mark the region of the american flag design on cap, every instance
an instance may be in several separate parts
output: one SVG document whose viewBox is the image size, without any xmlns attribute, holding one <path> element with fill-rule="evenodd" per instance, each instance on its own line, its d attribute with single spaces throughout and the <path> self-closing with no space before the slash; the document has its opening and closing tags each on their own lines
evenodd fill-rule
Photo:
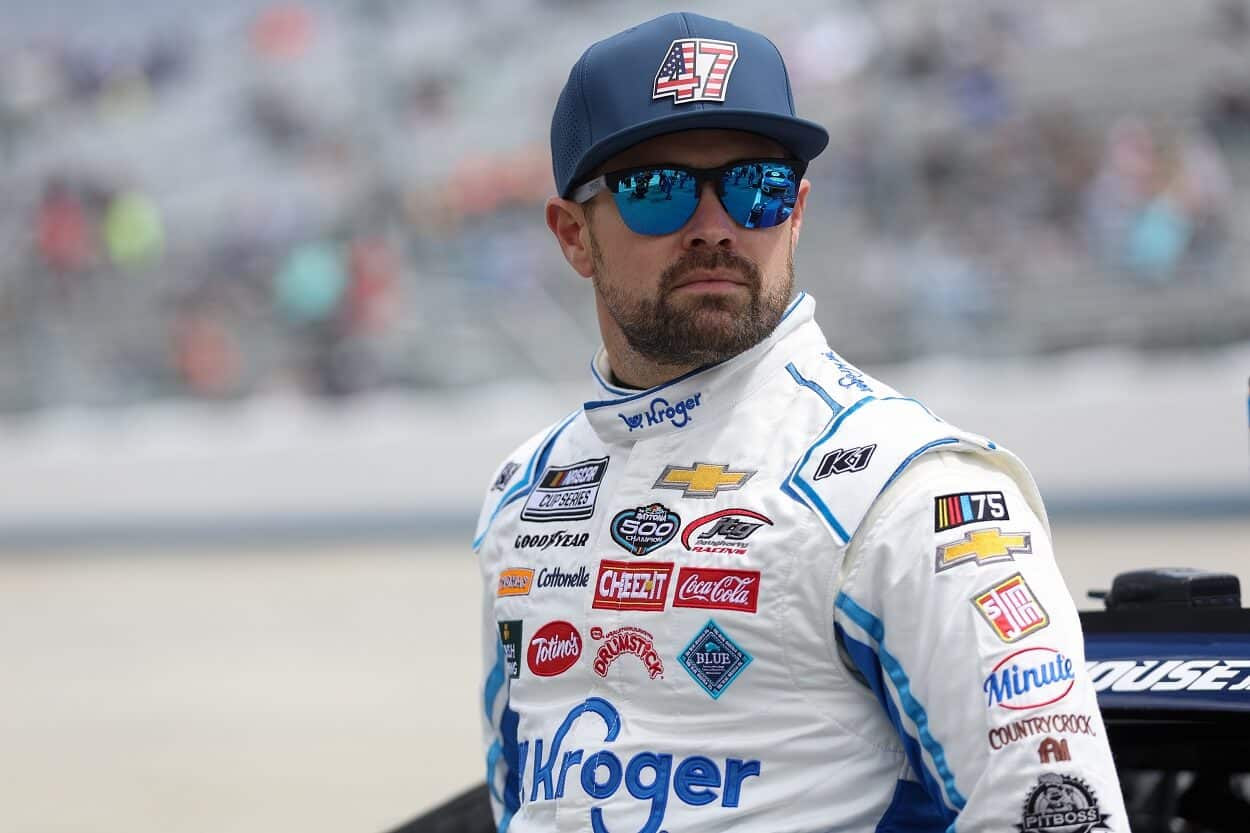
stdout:
<svg viewBox="0 0 1250 833">
<path fill-rule="evenodd" d="M 672 96 L 677 104 L 699 101 L 724 101 L 730 74 L 738 57 L 738 46 L 734 42 L 692 38 L 673 41 L 656 75 L 653 87 L 653 99 Z"/>
</svg>

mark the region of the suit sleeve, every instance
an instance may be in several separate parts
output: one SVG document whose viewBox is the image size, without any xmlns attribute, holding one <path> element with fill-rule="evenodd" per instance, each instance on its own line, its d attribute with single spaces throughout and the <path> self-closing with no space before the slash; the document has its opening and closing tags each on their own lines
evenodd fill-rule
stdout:
<svg viewBox="0 0 1250 833">
<path fill-rule="evenodd" d="M 1065 829 L 1128 831 L 1123 801 L 1093 687 L 1085 671 L 1083 639 L 1076 609 L 1055 562 L 1042 506 L 1032 505 L 1010 475 L 979 455 L 942 451 L 921 457 L 879 498 L 851 541 L 835 606 L 835 628 L 845 660 L 870 685 L 890 717 L 929 805 L 926 817 L 964 833 Z"/>
</svg>

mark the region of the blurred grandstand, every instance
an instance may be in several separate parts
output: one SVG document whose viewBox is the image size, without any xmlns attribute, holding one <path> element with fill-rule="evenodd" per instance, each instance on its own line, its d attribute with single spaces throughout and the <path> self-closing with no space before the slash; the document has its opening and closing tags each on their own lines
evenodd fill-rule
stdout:
<svg viewBox="0 0 1250 833">
<path fill-rule="evenodd" d="M 580 375 L 597 341 L 587 289 L 570 275 L 541 223 L 541 203 L 552 187 L 546 143 L 552 101 L 583 44 L 669 6 L 525 0 L 463 2 L 149 3 L 120 15 L 83 0 L 46 7 L 0 0 L 0 355 L 0 414 L 73 406 L 111 406 L 175 397 L 229 401 L 279 390 L 338 398 L 381 388 L 440 389 L 502 379 L 566 380 Z M 790 58 L 800 111 L 830 126 L 834 142 L 808 173 L 816 185 L 799 260 L 799 282 L 822 300 L 818 316 L 843 354 L 868 365 L 941 354 L 1025 356 L 1099 345 L 1199 349 L 1250 340 L 1250 15 L 1244 2 L 878 2 L 794 0 L 783 5 L 685 3 L 766 31 Z"/>
</svg>

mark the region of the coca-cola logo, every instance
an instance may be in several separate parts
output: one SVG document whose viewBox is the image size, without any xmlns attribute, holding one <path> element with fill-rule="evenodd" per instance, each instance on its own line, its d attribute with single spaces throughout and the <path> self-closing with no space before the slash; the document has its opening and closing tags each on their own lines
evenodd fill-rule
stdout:
<svg viewBox="0 0 1250 833">
<path fill-rule="evenodd" d="M 577 662 L 582 653 L 582 639 L 577 629 L 567 621 L 558 620 L 547 623 L 534 634 L 529 644 L 527 657 L 528 667 L 535 676 L 550 677 L 564 673 Z"/>
<path fill-rule="evenodd" d="M 731 610 L 750 613 L 757 611 L 760 582 L 760 572 L 751 570 L 732 570 L 696 567 L 683 567 L 678 574 L 673 606 L 678 607 Z"/>
</svg>

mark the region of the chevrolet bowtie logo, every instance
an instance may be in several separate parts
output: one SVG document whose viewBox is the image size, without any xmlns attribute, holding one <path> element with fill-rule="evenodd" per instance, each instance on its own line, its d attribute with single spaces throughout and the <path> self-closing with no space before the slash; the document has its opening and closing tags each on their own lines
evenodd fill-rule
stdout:
<svg viewBox="0 0 1250 833">
<path fill-rule="evenodd" d="M 1000 561 L 1013 561 L 1014 554 L 1031 554 L 1031 535 L 1027 533 L 1003 533 L 998 527 L 966 532 L 961 540 L 937 547 L 936 571 L 940 572 L 968 561 L 974 560 L 978 565 Z"/>
<path fill-rule="evenodd" d="M 756 473 L 754 470 L 730 471 L 727 465 L 696 462 L 692 467 L 668 465 L 654 484 L 654 488 L 663 488 L 681 490 L 684 497 L 695 498 L 714 498 L 718 492 L 739 489 Z"/>
</svg>

